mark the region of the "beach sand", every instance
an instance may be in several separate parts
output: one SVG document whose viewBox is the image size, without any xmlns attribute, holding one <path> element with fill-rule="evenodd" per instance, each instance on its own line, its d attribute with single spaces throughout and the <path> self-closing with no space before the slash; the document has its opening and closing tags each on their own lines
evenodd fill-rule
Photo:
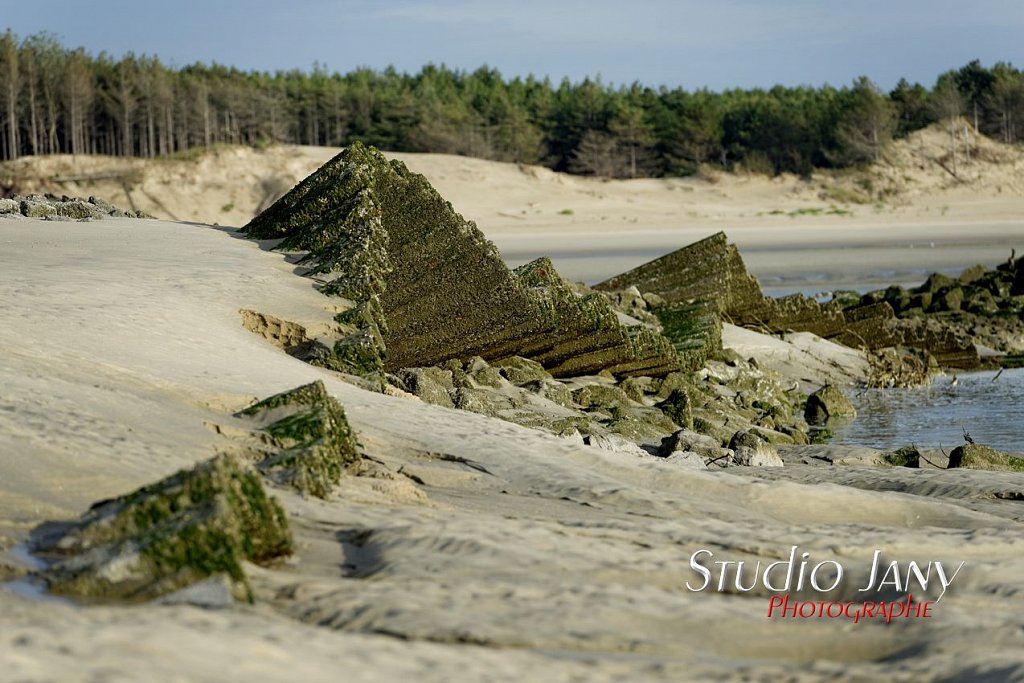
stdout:
<svg viewBox="0 0 1024 683">
<path fill-rule="evenodd" d="M 24 559 L 18 545 L 39 522 L 78 516 L 93 501 L 126 492 L 217 453 L 236 424 L 230 413 L 259 398 L 318 378 L 342 402 L 365 453 L 378 462 L 370 476 L 347 477 L 326 502 L 275 488 L 296 533 L 296 555 L 281 566 L 251 569 L 256 603 L 211 609 L 186 605 L 80 606 L 25 597 L 9 585 L 0 591 L 0 678 L 7 680 L 611 681 L 748 680 L 1024 680 L 1024 522 L 1020 510 L 1024 479 L 1009 473 L 805 465 L 797 453 L 784 468 L 694 472 L 657 459 L 604 451 L 486 417 L 365 391 L 288 356 L 241 325 L 240 310 L 249 309 L 312 326 L 329 324 L 332 306 L 280 256 L 225 229 L 194 223 L 120 219 L 82 223 L 0 219 L 0 548 L 0 571 L 13 576 Z M 787 559 L 794 545 L 817 561 L 834 560 L 847 568 L 847 579 L 828 599 L 857 601 L 876 548 L 889 560 L 966 564 L 927 620 L 767 619 L 770 591 L 689 591 L 700 578 L 688 565 L 693 552 L 709 548 L 717 559 L 771 562 Z M 844 240 L 856 242 L 861 233 L 794 229 L 772 231 L 781 249 L 816 240 L 840 262 Z M 776 343 L 728 329 L 725 338 L 742 351 L 784 364 Z M 989 218 L 998 240 L 1019 238 L 1019 225 Z M 465 458 L 480 467 L 471 468 L 438 456 Z M 874 457 L 863 448 L 850 459 Z"/>
<path fill-rule="evenodd" d="M 979 262 L 991 267 L 1007 259 L 1012 248 L 1024 251 L 1024 151 L 979 137 L 955 179 L 938 161 L 947 151 L 948 135 L 935 126 L 895 142 L 881 162 L 869 168 L 838 173 L 818 172 L 810 177 L 726 174 L 709 168 L 690 178 L 612 180 L 565 175 L 540 167 L 437 154 L 388 153 L 428 179 L 439 192 L 495 242 L 511 266 L 546 254 L 564 277 L 594 283 L 723 229 L 739 247 L 750 269 L 771 294 L 921 282 L 932 269 L 952 273 Z M 44 192 L 84 197 L 92 195 L 166 219 L 240 226 L 341 150 L 323 147 L 274 146 L 261 150 L 239 147 L 217 148 L 192 160 L 150 160 L 87 156 L 29 157 L 0 166 L 0 178 L 17 193 Z"/>
</svg>

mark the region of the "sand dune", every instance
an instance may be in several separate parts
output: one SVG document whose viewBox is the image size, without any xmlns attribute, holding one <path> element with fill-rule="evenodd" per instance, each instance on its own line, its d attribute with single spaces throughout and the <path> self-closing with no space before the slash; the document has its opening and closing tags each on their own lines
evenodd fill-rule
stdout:
<svg viewBox="0 0 1024 683">
<path fill-rule="evenodd" d="M 94 500 L 123 492 L 213 454 L 235 423 L 230 413 L 257 398 L 319 378 L 343 404 L 366 452 L 377 464 L 365 476 L 351 477 L 325 502 L 275 488 L 296 529 L 297 553 L 285 566 L 252 570 L 256 605 L 206 609 L 190 606 L 81 607 L 34 601 L 0 589 L 0 666 L 9 679 L 272 680 L 724 680 L 1024 680 L 1019 601 L 1024 565 L 1019 476 L 983 472 L 794 466 L 772 476 L 753 468 L 699 473 L 653 458 L 603 451 L 491 418 L 365 391 L 286 355 L 242 326 L 240 309 L 329 325 L 331 306 L 287 261 L 228 230 L 198 224 L 120 219 L 84 223 L 7 219 L 0 226 L 0 545 L 9 548 L 42 521 L 79 514 Z M 792 546 L 848 567 L 851 577 L 832 598 L 859 601 L 874 548 L 891 560 L 967 564 L 929 618 L 894 622 L 766 618 L 770 591 L 692 592 L 685 585 L 699 577 L 687 566 L 692 553 L 706 547 L 720 559 L 771 562 L 786 558 Z M 437 458 L 438 453 L 469 459 L 482 469 Z M 0 568 L 18 564 L 18 553 L 6 552 Z"/>
<path fill-rule="evenodd" d="M 894 144 L 882 162 L 862 171 L 819 173 L 808 179 L 725 174 L 711 170 L 692 178 L 611 180 L 565 175 L 544 168 L 438 154 L 391 154 L 425 176 L 461 213 L 478 224 L 512 266 L 542 255 L 550 255 L 561 273 L 569 279 L 596 282 L 723 229 L 740 248 L 751 270 L 773 294 L 917 281 L 933 270 L 951 273 L 977 262 L 992 266 L 1006 259 L 1024 232 L 1024 152 L 980 137 L 974 140 L 970 160 L 960 159 L 958 179 L 950 176 L 946 133 L 933 127 Z M 264 149 L 222 148 L 186 159 L 144 160 L 81 156 L 30 157 L 0 166 L 0 183 L 18 193 L 45 192 L 85 197 L 93 195 L 167 219 L 239 226 L 338 152 L 335 148 L 281 146 Z"/>
</svg>

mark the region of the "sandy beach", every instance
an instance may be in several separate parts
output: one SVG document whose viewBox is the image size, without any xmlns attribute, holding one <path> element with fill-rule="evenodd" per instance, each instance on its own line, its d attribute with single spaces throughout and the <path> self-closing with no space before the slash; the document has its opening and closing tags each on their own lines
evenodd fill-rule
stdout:
<svg viewBox="0 0 1024 683">
<path fill-rule="evenodd" d="M 372 469 L 348 478 L 324 501 L 272 486 L 292 522 L 296 553 L 278 566 L 248 568 L 255 596 L 253 605 L 228 603 L 212 584 L 207 608 L 185 595 L 162 604 L 82 606 L 32 595 L 18 581 L 0 588 L 0 678 L 7 680 L 258 680 L 589 681 L 767 680 L 1024 681 L 1024 619 L 1019 600 L 1024 581 L 1024 481 L 1019 473 L 878 467 L 873 449 L 819 446 L 782 449 L 785 467 L 696 471 L 657 458 L 603 450 L 489 417 L 360 389 L 330 371 L 304 364 L 243 327 L 240 310 L 253 310 L 314 329 L 331 326 L 335 307 L 283 256 L 212 222 L 241 226 L 265 197 L 192 192 L 168 182 L 160 209 L 138 207 L 173 220 L 114 219 L 79 223 L 16 218 L 0 219 L 0 545 L 0 579 L 20 577 L 28 561 L 22 545 L 37 524 L 78 516 L 95 501 L 124 493 L 212 456 L 246 427 L 231 414 L 265 396 L 319 379 L 342 404 Z M 1021 242 L 1021 193 L 949 187 L 883 210 L 855 206 L 852 215 L 784 215 L 803 206 L 830 206 L 802 179 L 739 178 L 600 182 L 459 157 L 407 157 L 408 161 L 496 242 L 510 262 L 548 252 L 567 277 L 592 281 L 725 228 L 754 273 L 770 284 L 798 272 L 796 287 L 868 282 L 868 278 L 999 263 Z M 960 568 L 944 593 L 935 579 L 919 596 L 934 602 L 927 619 L 769 618 L 771 588 L 690 590 L 702 579 L 689 563 L 700 549 L 720 560 L 767 564 L 808 552 L 809 563 L 835 562 L 847 573 L 834 591 L 807 590 L 798 599 L 863 603 L 876 549 L 886 561 Z M 773 338 L 727 328 L 724 344 L 796 378 L 826 379 L 829 372 Z M 287 157 L 297 180 L 330 149 L 265 151 Z M 811 345 L 808 354 L 848 368 L 853 361 Z M 884 590 L 870 599 L 893 600 L 901 591 Z M 253 152 L 231 151 L 243 165 Z M 100 191 L 74 185 L 69 195 Z"/>
</svg>

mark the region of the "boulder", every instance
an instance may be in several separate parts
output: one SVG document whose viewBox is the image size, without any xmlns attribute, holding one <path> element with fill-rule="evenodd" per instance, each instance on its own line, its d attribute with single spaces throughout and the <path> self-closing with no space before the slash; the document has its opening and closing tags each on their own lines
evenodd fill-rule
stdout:
<svg viewBox="0 0 1024 683">
<path fill-rule="evenodd" d="M 56 210 L 52 204 L 41 200 L 41 198 L 28 198 L 20 200 L 20 213 L 24 216 L 31 218 L 46 218 L 58 215 Z"/>
<path fill-rule="evenodd" d="M 919 468 L 921 456 L 920 452 L 916 447 L 911 445 L 893 451 L 882 456 L 884 461 L 891 465 L 899 467 L 915 468 Z"/>
<path fill-rule="evenodd" d="M 547 372 L 541 364 L 533 360 L 516 356 L 497 360 L 492 364 L 505 379 L 517 386 L 522 386 L 535 381 L 550 379 L 551 375 Z"/>
<path fill-rule="evenodd" d="M 619 383 L 619 388 L 633 401 L 639 403 L 644 403 L 648 392 L 652 387 L 652 378 L 648 377 L 629 377 Z"/>
<path fill-rule="evenodd" d="M 454 401 L 455 407 L 464 410 L 497 418 L 501 413 L 514 407 L 509 397 L 498 392 L 483 388 L 460 387 L 456 391 Z"/>
<path fill-rule="evenodd" d="M 321 381 L 316 382 L 283 392 L 258 402 L 239 412 L 236 416 L 253 421 L 271 438 L 272 451 L 259 461 L 258 467 L 277 482 L 290 485 L 305 493 L 325 498 L 337 483 L 345 470 L 356 466 L 362 461 L 355 438 L 341 405 L 329 394 Z"/>
<path fill-rule="evenodd" d="M 525 384 L 522 388 L 530 392 L 547 399 L 561 406 L 568 408 L 574 407 L 574 403 L 572 393 L 563 383 L 553 379 L 549 378 L 547 379 L 535 380 Z"/>
<path fill-rule="evenodd" d="M 673 389 L 669 396 L 663 401 L 656 405 L 663 413 L 677 425 L 686 429 L 693 430 L 693 420 L 692 403 L 687 393 L 682 389 Z"/>
<path fill-rule="evenodd" d="M 808 397 L 804 414 L 806 419 L 809 423 L 822 424 L 833 418 L 851 418 L 856 416 L 856 409 L 837 386 L 828 383 Z"/>
<path fill-rule="evenodd" d="M 175 591 L 214 575 L 227 575 L 235 598 L 252 600 L 243 562 L 265 562 L 291 553 L 293 543 L 284 512 L 273 498 L 268 496 L 256 471 L 236 456 L 220 455 L 191 469 L 185 470 L 124 496 L 95 504 L 80 520 L 61 529 L 38 529 L 32 542 L 36 554 L 52 562 L 43 575 L 52 593 L 92 599 L 146 600 Z"/>
<path fill-rule="evenodd" d="M 948 469 L 958 468 L 984 470 L 995 470 L 1024 472 L 1024 458 L 1013 456 L 994 449 L 986 445 L 972 443 L 968 443 L 953 449 L 950 454 Z"/>
<path fill-rule="evenodd" d="M 775 447 L 762 438 L 755 431 L 739 431 L 733 437 L 728 447 L 734 451 L 733 462 L 738 465 L 747 466 L 783 466 L 783 462 Z"/>
<path fill-rule="evenodd" d="M 960 311 L 964 298 L 963 291 L 960 287 L 952 287 L 936 294 L 933 298 L 931 310 L 935 312 L 941 312 Z"/>
<path fill-rule="evenodd" d="M 934 294 L 944 290 L 952 288 L 957 283 L 954 279 L 948 276 L 938 273 L 932 273 L 917 291 L 929 292 Z"/>
<path fill-rule="evenodd" d="M 677 452 L 691 452 L 696 453 L 707 461 L 717 461 L 718 465 L 730 460 L 733 454 L 731 450 L 722 448 L 719 442 L 713 437 L 683 429 L 663 438 L 658 451 L 659 456 L 667 458 Z"/>
<path fill-rule="evenodd" d="M 406 390 L 415 395 L 425 402 L 451 408 L 455 407 L 452 398 L 455 390 L 451 371 L 435 367 L 426 367 L 424 368 L 407 368 L 396 373 L 403 383 Z"/>
<path fill-rule="evenodd" d="M 988 272 L 988 268 L 984 265 L 978 264 L 967 268 L 961 273 L 957 280 L 961 284 L 971 284 L 983 277 Z"/>
<path fill-rule="evenodd" d="M 496 368 L 492 367 L 480 357 L 473 357 L 465 365 L 464 371 L 469 378 L 478 386 L 484 386 L 494 388 L 499 388 L 503 386 L 503 378 L 500 372 Z"/>
<path fill-rule="evenodd" d="M 630 399 L 620 387 L 601 384 L 590 384 L 577 389 L 572 392 L 573 400 L 584 409 L 600 409 L 611 410 L 617 406 L 624 407 L 630 405 Z"/>
</svg>

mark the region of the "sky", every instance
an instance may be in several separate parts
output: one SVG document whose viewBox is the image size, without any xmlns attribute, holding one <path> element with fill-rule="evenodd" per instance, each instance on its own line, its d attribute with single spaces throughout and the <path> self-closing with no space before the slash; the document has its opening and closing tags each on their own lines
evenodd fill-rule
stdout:
<svg viewBox="0 0 1024 683">
<path fill-rule="evenodd" d="M 119 57 L 129 52 L 154 56 L 173 66 L 213 62 L 255 71 L 310 70 L 315 63 L 341 73 L 363 66 L 414 73 L 428 62 L 471 71 L 485 64 L 508 78 L 532 74 L 556 81 L 600 77 L 605 84 L 721 89 L 829 84 L 843 87 L 863 74 L 888 91 L 903 77 L 930 87 L 940 73 L 978 59 L 987 67 L 1001 60 L 1024 68 L 1024 0 L 558 0 L 88 0 L 0 0 L 0 29 L 10 29 L 21 38 L 44 31 L 55 35 L 64 46 Z"/>
</svg>

